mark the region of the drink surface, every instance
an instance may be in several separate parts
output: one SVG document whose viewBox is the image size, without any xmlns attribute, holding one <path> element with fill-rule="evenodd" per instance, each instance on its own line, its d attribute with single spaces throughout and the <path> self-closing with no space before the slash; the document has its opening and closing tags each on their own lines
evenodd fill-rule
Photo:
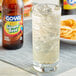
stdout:
<svg viewBox="0 0 76 76">
<path fill-rule="evenodd" d="M 60 31 L 59 33 L 60 27 L 60 21 L 61 13 L 60 8 L 54 5 L 42 4 L 38 4 L 36 5 L 33 6 L 32 20 L 33 18 L 32 22 L 33 26 L 32 25 L 33 33 L 33 50 L 34 62 L 36 62 L 40 64 L 51 64 L 55 63 L 59 61 L 59 54 L 60 40 L 59 41 L 60 35 Z"/>
<path fill-rule="evenodd" d="M 53 4 L 59 5 L 59 0 L 43 0 L 45 1 L 41 0 L 32 0 L 33 3 L 42 3 Z"/>
<path fill-rule="evenodd" d="M 2 15 L 3 13 L 2 18 L 3 24 L 2 28 L 3 38 L 3 47 L 7 48 L 8 49 L 16 49 L 21 47 L 23 43 L 23 4 L 22 0 L 3 0 L 2 7 Z"/>
</svg>

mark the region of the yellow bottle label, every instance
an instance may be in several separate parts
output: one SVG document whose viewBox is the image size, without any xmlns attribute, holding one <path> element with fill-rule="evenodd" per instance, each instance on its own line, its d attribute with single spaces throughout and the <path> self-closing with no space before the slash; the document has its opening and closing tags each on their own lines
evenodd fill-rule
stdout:
<svg viewBox="0 0 76 76">
<path fill-rule="evenodd" d="M 76 0 L 63 0 L 63 7 L 65 10 L 69 10 L 76 9 Z"/>
<path fill-rule="evenodd" d="M 18 40 L 22 40 L 23 38 L 23 18 L 22 20 L 21 15 L 13 16 L 8 16 L 7 14 L 4 18 L 4 29 L 3 27 L 4 40 L 6 43 L 6 44 L 10 44 L 10 42 L 13 42 L 14 40 L 14 42 Z"/>
<path fill-rule="evenodd" d="M 21 25 L 19 25 L 19 22 L 8 22 L 8 20 L 5 24 L 4 29 L 5 33 L 6 33 L 10 36 L 14 36 L 18 34 L 21 30 Z"/>
<path fill-rule="evenodd" d="M 21 20 L 21 16 L 20 15 L 18 16 L 6 16 L 5 19 L 6 17 L 6 22 L 4 26 L 4 30 L 5 34 L 11 37 L 17 36 L 22 30 L 23 32 L 23 24 Z"/>
</svg>

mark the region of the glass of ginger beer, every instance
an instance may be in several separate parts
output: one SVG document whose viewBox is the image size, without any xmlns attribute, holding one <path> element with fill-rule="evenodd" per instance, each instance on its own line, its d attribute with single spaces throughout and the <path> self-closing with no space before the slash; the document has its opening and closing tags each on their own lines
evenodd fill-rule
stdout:
<svg viewBox="0 0 76 76">
<path fill-rule="evenodd" d="M 32 20 L 32 26 L 33 34 L 32 32 L 33 36 L 33 60 L 34 58 L 33 62 L 33 66 L 37 71 L 42 72 L 46 72 L 55 71 L 58 65 L 59 59 L 60 42 L 60 27 L 61 9 L 58 5 L 45 3 L 40 4 L 42 3 L 36 3 L 33 5 Z"/>
</svg>

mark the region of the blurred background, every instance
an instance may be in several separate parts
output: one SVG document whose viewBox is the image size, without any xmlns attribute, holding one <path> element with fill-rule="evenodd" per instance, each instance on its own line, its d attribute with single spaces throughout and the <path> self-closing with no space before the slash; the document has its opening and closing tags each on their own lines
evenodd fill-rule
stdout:
<svg viewBox="0 0 76 76">
<path fill-rule="evenodd" d="M 32 6 L 32 0 L 23 0 L 24 4 L 24 17 L 26 17 L 31 16 Z M 0 0 L 0 20 L 1 18 L 1 12 L 2 0 Z"/>
</svg>

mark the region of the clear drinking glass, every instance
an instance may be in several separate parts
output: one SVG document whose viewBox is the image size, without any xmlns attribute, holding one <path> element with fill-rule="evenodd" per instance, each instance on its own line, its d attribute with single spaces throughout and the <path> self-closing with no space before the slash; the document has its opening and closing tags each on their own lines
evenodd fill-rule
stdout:
<svg viewBox="0 0 76 76">
<path fill-rule="evenodd" d="M 60 24 L 61 14 L 61 10 L 59 6 L 54 4 L 37 4 L 37 3 L 33 5 L 32 19 L 32 23 L 33 37 L 33 56 L 34 60 L 33 63 L 33 67 L 37 70 L 41 72 L 44 72 L 55 71 L 55 70 L 57 67 L 57 65 L 59 61 L 59 57 L 60 43 Z"/>
</svg>

